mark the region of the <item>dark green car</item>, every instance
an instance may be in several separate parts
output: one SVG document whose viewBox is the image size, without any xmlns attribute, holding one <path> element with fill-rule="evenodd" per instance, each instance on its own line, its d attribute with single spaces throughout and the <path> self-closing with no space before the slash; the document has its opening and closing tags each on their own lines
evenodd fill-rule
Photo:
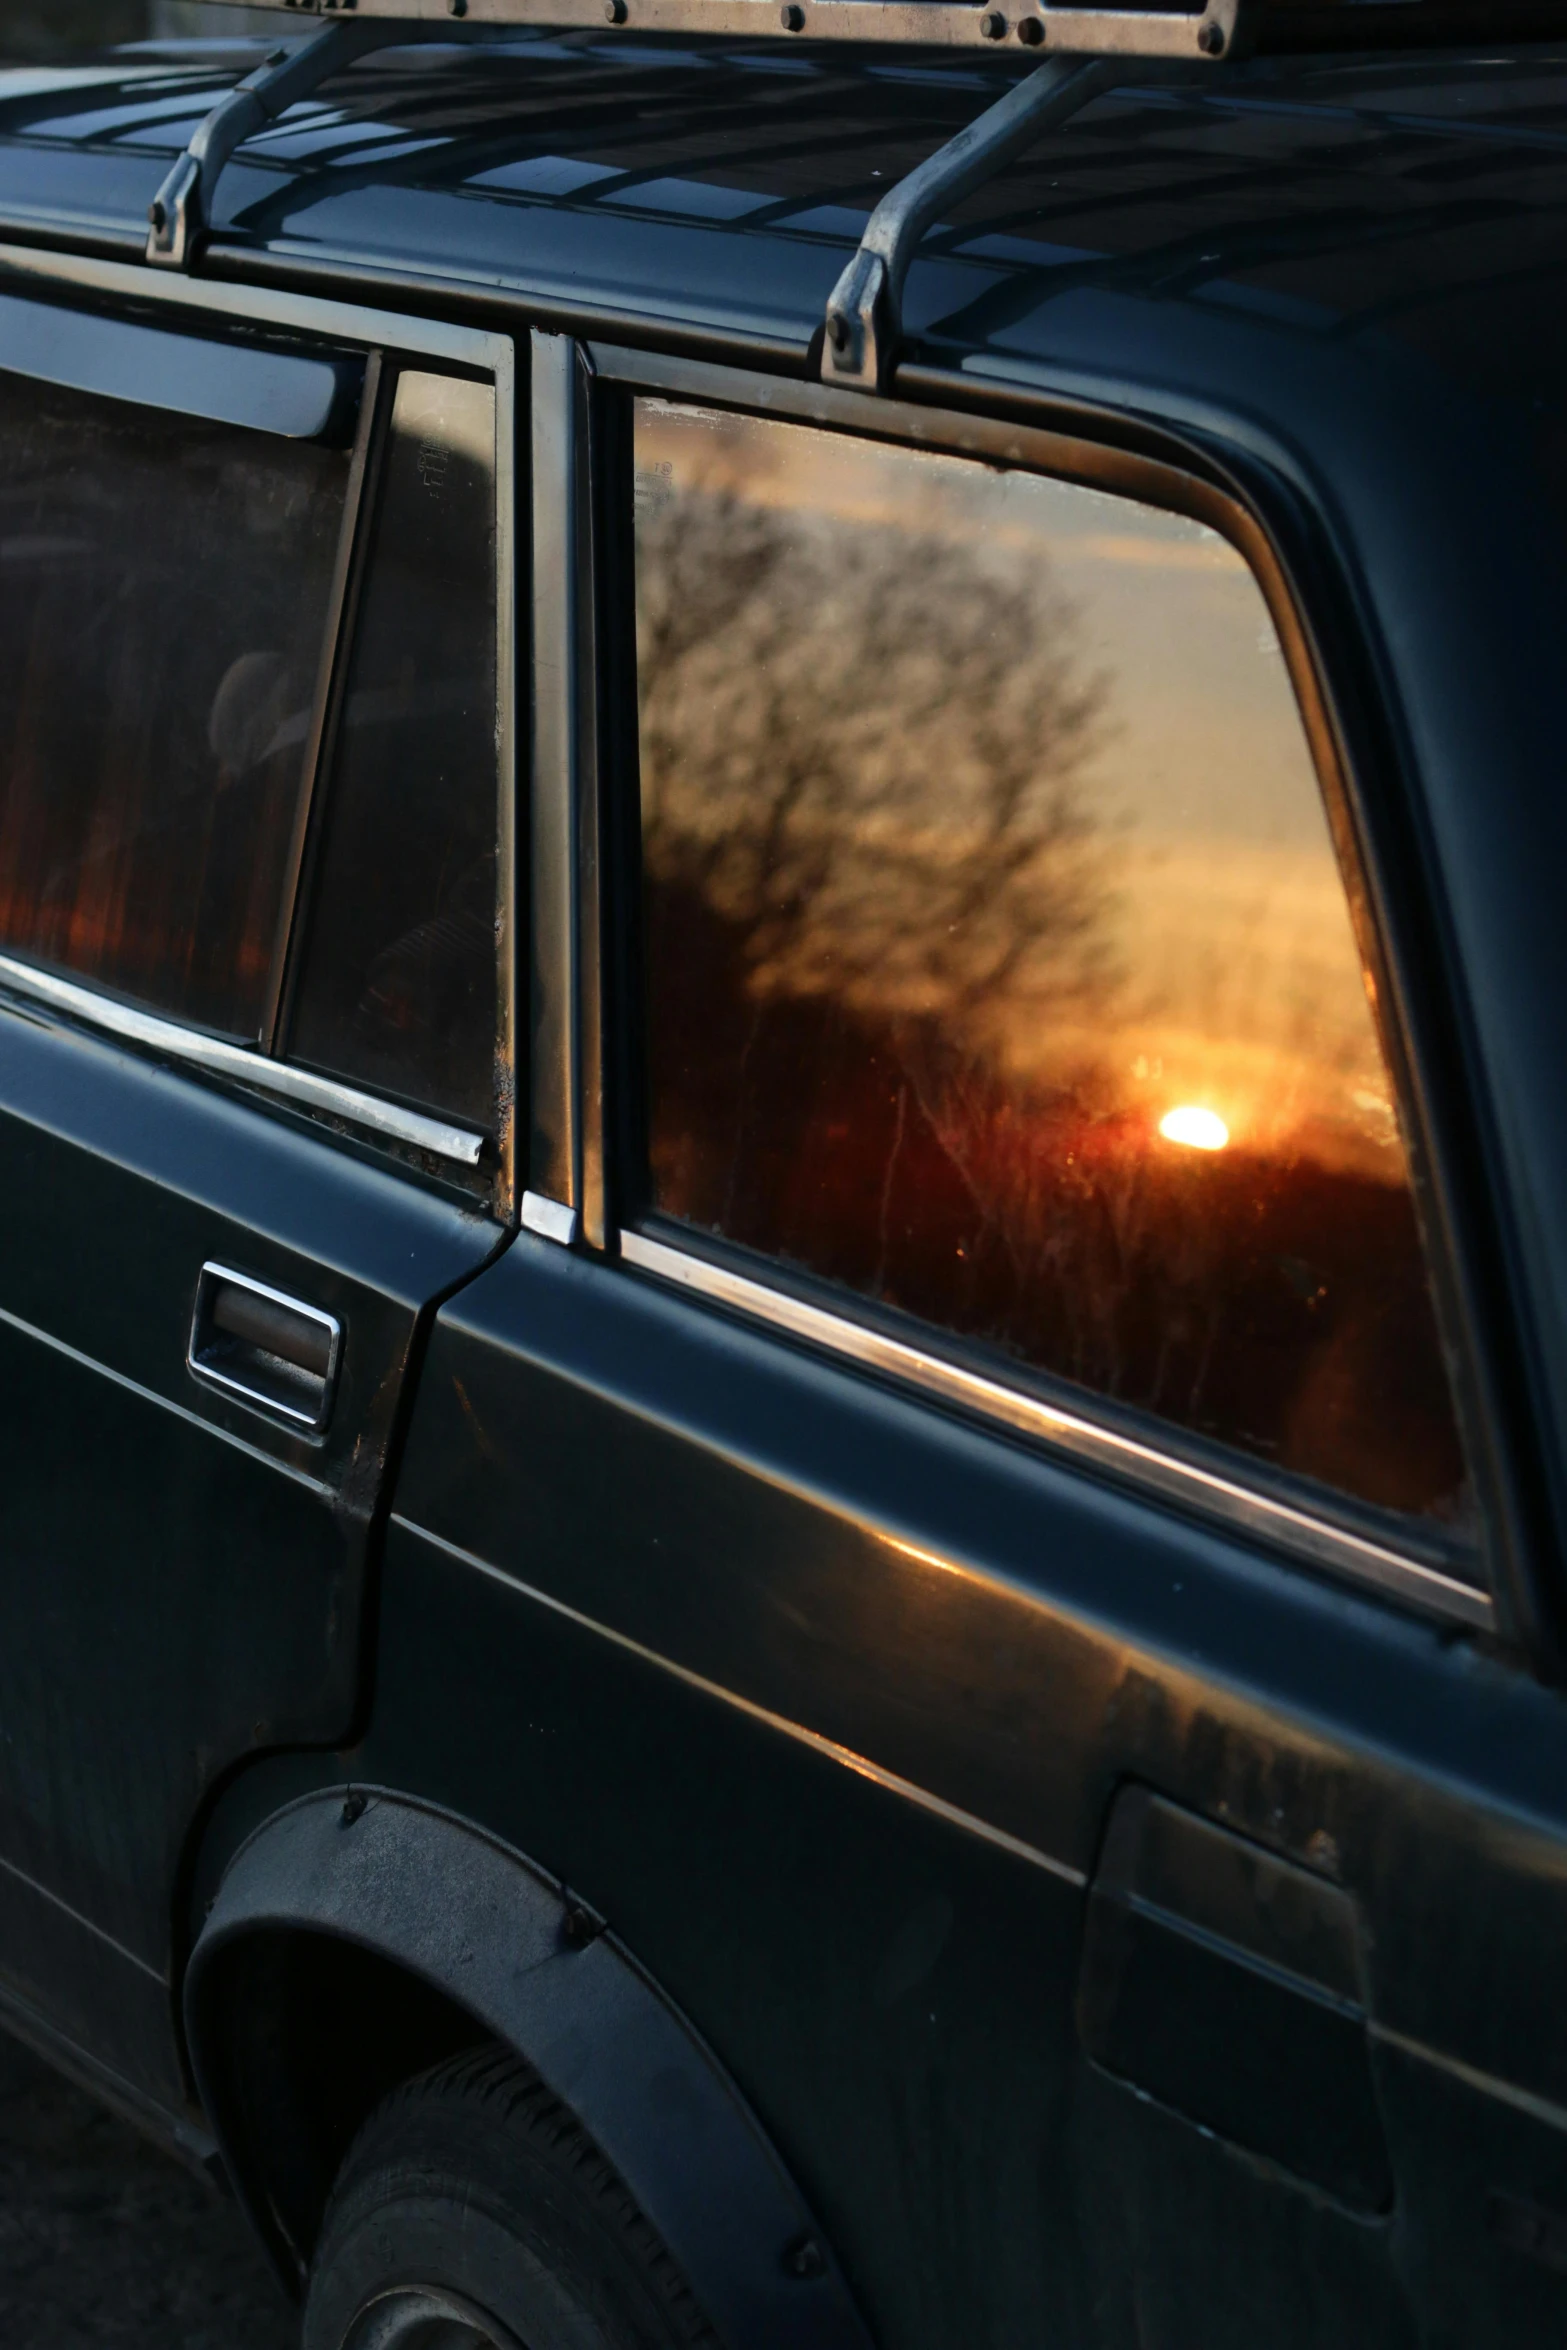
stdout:
<svg viewBox="0 0 1567 2350">
<path fill-rule="evenodd" d="M 280 43 L 146 44 L 81 68 L 0 75 L 0 2017 L 234 2189 L 320 2350 L 1256 2350 L 1556 2350 L 1567 2323 L 1567 39 L 1549 6 L 982 10 L 947 0 L 367 0 L 300 4 Z"/>
</svg>

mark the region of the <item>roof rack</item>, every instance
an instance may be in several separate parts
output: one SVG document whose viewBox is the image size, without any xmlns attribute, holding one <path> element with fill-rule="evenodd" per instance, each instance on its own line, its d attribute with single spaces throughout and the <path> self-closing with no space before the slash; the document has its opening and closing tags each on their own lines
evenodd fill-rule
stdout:
<svg viewBox="0 0 1567 2350">
<path fill-rule="evenodd" d="M 410 40 L 497 29 L 572 30 L 613 28 L 668 35 L 795 39 L 904 47 L 967 48 L 994 51 L 1010 46 L 1070 53 L 1216 60 L 1231 52 L 1241 18 L 1277 6 L 1277 0 L 1197 0 L 1189 7 L 1058 5 L 1052 0 L 1016 0 L 1016 7 L 976 6 L 974 0 L 261 0 L 261 6 L 289 18 L 333 24 L 396 26 L 398 39 Z M 1360 0 L 1327 0 L 1336 13 Z M 1407 16 L 1412 0 L 1392 0 L 1399 13 Z M 224 0 L 224 4 L 253 6 L 253 0 Z"/>
<path fill-rule="evenodd" d="M 497 25 L 560 29 L 584 23 L 624 25 L 635 7 L 643 29 L 813 36 L 928 45 L 1002 41 L 1012 28 L 1002 11 L 951 0 L 734 0 L 262 0 L 262 5 L 320 26 L 311 40 L 274 51 L 206 116 L 150 205 L 146 258 L 155 265 L 187 270 L 210 223 L 214 191 L 225 166 L 242 142 L 339 71 L 374 49 L 482 32 Z M 855 298 L 854 307 L 829 319 L 835 374 L 847 381 L 896 339 L 896 312 L 909 256 L 936 209 L 999 168 L 1039 129 L 1073 109 L 1035 75 L 907 180 L 874 215 L 876 284 Z M 1075 57 L 1219 60 L 1232 50 L 1244 0 L 1204 0 L 1199 12 L 1051 7 L 1017 20 L 1016 34 L 1025 48 L 1045 47 Z M 874 321 L 885 321 L 878 346 Z"/>
<path fill-rule="evenodd" d="M 1461 41 L 1551 37 L 1567 31 L 1565 0 L 1187 0 L 1187 5 L 1087 4 L 1080 0 L 810 0 L 259 0 L 259 6 L 302 22 L 396 24 L 403 40 L 504 28 L 555 30 L 618 28 L 644 34 L 799 39 L 918 47 L 1044 50 L 1057 53 L 1217 62 L 1241 54 L 1301 54 L 1370 47 L 1442 46 Z M 258 0 L 219 0 L 219 4 L 258 6 Z"/>
<path fill-rule="evenodd" d="M 1063 121 L 1112 82 L 1157 71 L 1211 71 L 1254 53 L 1301 54 L 1370 46 L 1427 46 L 1567 31 L 1567 0 L 1194 0 L 1187 8 L 1059 5 L 1053 0 L 1017 0 L 1020 13 L 970 0 L 259 0 L 259 5 L 320 27 L 312 40 L 274 51 L 206 116 L 149 208 L 148 261 L 167 267 L 190 269 L 210 220 L 216 181 L 239 144 L 325 80 L 373 49 L 512 28 L 560 30 L 634 26 L 643 33 L 793 38 L 931 47 L 1017 44 L 1046 62 L 897 185 L 873 211 L 857 252 L 828 300 L 821 364 L 825 381 L 871 392 L 886 388 L 901 337 L 901 291 L 917 243 L 942 209 L 970 193 L 1045 129 Z"/>
<path fill-rule="evenodd" d="M 901 340 L 901 296 L 908 268 L 921 237 L 943 208 L 957 202 L 1001 169 L 1040 133 L 1064 121 L 1126 73 L 1119 59 L 1059 59 L 1048 61 L 898 183 L 874 209 L 855 255 L 828 300 L 821 366 L 823 381 L 873 393 L 886 387 Z"/>
<path fill-rule="evenodd" d="M 420 38 L 420 28 L 371 21 L 368 8 L 363 21 L 338 17 L 300 47 L 279 49 L 240 82 L 205 117 L 149 207 L 150 232 L 145 257 L 156 265 L 185 270 L 193 264 L 198 239 L 209 226 L 212 196 L 223 169 L 239 145 L 330 76 L 373 48 Z"/>
</svg>

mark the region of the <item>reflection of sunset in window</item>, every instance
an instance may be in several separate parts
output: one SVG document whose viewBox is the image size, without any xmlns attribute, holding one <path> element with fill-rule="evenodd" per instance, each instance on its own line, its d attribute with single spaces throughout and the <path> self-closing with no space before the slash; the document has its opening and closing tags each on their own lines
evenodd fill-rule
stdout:
<svg viewBox="0 0 1567 2350">
<path fill-rule="evenodd" d="M 1026 472 L 645 400 L 637 405 L 638 661 L 651 1001 L 652 1175 L 660 1208 L 1023 1361 L 1383 1504 L 1451 1516 L 1462 1479 L 1389 1084 L 1320 792 L 1271 614 L 1247 565 L 1226 540 L 1188 518 Z"/>
</svg>

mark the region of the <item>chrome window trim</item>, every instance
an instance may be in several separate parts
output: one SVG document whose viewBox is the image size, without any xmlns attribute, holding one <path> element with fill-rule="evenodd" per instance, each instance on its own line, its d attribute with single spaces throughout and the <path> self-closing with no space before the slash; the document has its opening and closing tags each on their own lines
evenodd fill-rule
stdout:
<svg viewBox="0 0 1567 2350">
<path fill-rule="evenodd" d="M 579 1236 L 580 1222 L 578 1210 L 574 1206 L 528 1188 L 522 1195 L 520 1222 L 524 1229 L 564 1247 L 574 1247 Z"/>
<path fill-rule="evenodd" d="M 581 963 L 582 894 L 579 888 L 582 637 L 578 529 L 582 415 L 579 343 L 535 328 L 530 336 L 532 662 L 533 666 L 530 837 L 530 928 L 532 1007 L 529 1070 L 532 1129 L 526 1198 L 556 1201 L 575 1217 L 581 1208 Z"/>
<path fill-rule="evenodd" d="M 497 1203 L 508 1222 L 515 1219 L 519 1202 L 518 1103 L 519 1008 L 518 794 L 523 785 L 518 756 L 519 704 L 517 618 L 518 480 L 517 465 L 517 346 L 509 336 L 476 336 L 492 353 L 487 363 L 494 380 L 496 432 L 495 522 L 497 794 L 497 947 L 496 1104 L 499 1169 Z"/>
<path fill-rule="evenodd" d="M 527 1199 L 562 1202 L 588 1245 L 602 1250 L 608 1241 L 603 914 L 601 890 L 598 587 L 593 520 L 595 445 L 591 364 L 579 339 L 531 329 L 533 700 L 530 885 L 532 1024 L 528 1058 L 532 1123 Z"/>
<path fill-rule="evenodd" d="M 516 605 L 516 345 L 508 335 L 307 295 L 173 275 L 130 264 L 0 242 L 0 285 L 17 280 L 274 327 L 356 346 L 466 367 L 493 379 L 496 402 L 496 571 L 498 783 L 498 1022 L 499 1214 L 509 1222 L 517 1213 L 515 1114 L 517 911 L 516 899 L 517 683 Z M 0 978 L 6 986 L 110 1034 L 175 1060 L 466 1168 L 479 1164 L 484 1136 L 293 1064 L 201 1033 L 0 952 Z"/>
<path fill-rule="evenodd" d="M 1068 1460 L 1111 1472 L 1146 1490 L 1197 1508 L 1238 1532 L 1262 1537 L 1306 1563 L 1476 1630 L 1495 1630 L 1495 1608 L 1489 1595 L 1436 1568 L 1354 1533 L 1300 1505 L 1292 1504 L 975 1371 L 839 1312 L 814 1304 L 653 1236 L 625 1228 L 619 1235 L 619 1256 L 629 1268 L 762 1323 L 864 1370 L 878 1373 L 1040 1443 Z"/>
<path fill-rule="evenodd" d="M 12 956 L 0 953 L 0 981 L 6 988 L 159 1055 L 238 1082 L 290 1104 L 320 1111 L 372 1133 L 463 1166 L 476 1166 L 483 1149 L 483 1136 L 293 1065 L 136 1008 Z"/>
</svg>

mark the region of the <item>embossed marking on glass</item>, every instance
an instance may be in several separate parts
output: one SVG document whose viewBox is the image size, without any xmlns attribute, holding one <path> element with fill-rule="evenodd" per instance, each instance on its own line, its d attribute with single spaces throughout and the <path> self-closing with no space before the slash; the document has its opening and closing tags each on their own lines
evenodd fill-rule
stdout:
<svg viewBox="0 0 1567 2350">
<path fill-rule="evenodd" d="M 1307 741 L 1266 603 L 1243 558 L 1210 528 L 1077 485 L 934 454 L 645 399 L 635 405 L 639 698 L 648 1016 L 651 1207 L 986 1348 L 1369 1504 L 1452 1526 L 1465 1516 L 1465 1481 L 1393 1096 Z"/>
</svg>

